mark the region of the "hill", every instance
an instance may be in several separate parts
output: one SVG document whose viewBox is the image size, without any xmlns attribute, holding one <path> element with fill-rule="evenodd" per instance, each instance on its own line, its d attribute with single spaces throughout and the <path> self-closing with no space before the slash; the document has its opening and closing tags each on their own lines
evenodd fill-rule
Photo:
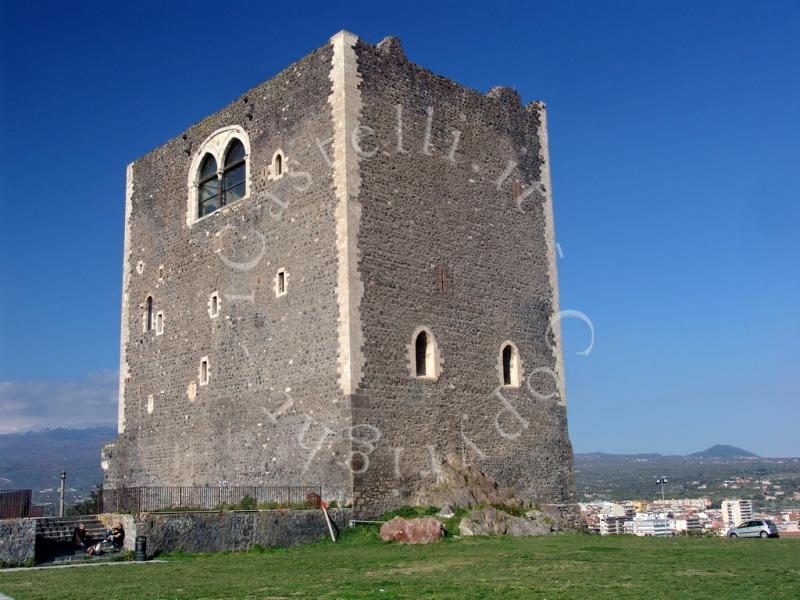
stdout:
<svg viewBox="0 0 800 600">
<path fill-rule="evenodd" d="M 731 445 L 717 444 L 705 450 L 687 455 L 691 457 L 708 458 L 731 458 L 748 457 L 757 458 L 758 455 L 743 449 Z"/>
<path fill-rule="evenodd" d="M 677 456 L 605 454 L 600 453 L 582 454 L 576 453 L 575 460 L 577 496 L 579 501 L 638 499 L 660 499 L 660 488 L 655 482 L 658 477 L 665 476 L 669 480 L 664 493 L 669 497 L 708 497 L 717 505 L 723 499 L 735 497 L 752 499 L 759 508 L 794 508 L 800 500 L 800 458 L 733 457 L 729 458 L 698 456 Z"/>
<path fill-rule="evenodd" d="M 102 444 L 113 440 L 116 436 L 116 427 L 102 426 L 83 429 L 41 429 L 25 432 L 0 435 L 0 489 L 33 489 L 35 503 L 53 507 L 57 502 L 60 471 L 66 471 L 66 504 L 72 504 L 86 497 L 91 490 L 103 480 L 100 465 L 100 449 Z"/>
</svg>

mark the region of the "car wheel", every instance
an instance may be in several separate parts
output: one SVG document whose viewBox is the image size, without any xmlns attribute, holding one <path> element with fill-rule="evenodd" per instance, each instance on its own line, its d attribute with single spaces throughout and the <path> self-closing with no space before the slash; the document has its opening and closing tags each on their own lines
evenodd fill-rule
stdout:
<svg viewBox="0 0 800 600">
<path fill-rule="evenodd" d="M 760 537 L 762 538 L 766 538 L 768 537 L 768 533 L 765 531 L 761 531 L 760 533 Z"/>
<path fill-rule="evenodd" d="M 732 533 L 728 535 L 730 536 L 728 537 L 732 538 L 736 538 L 739 536 L 735 533 Z"/>
</svg>

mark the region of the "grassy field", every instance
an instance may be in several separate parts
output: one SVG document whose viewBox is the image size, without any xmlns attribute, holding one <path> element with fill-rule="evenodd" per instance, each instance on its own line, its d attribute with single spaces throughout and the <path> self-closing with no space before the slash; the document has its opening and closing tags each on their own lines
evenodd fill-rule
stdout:
<svg viewBox="0 0 800 600">
<path fill-rule="evenodd" d="M 72 598 L 76 599 L 279 598 L 500 598 L 800 598 L 800 540 L 670 538 L 666 539 L 565 535 L 542 538 L 515 538 L 505 537 L 448 539 L 431 546 L 405 546 L 379 541 L 374 528 L 348 531 L 336 546 L 328 541 L 291 549 L 277 549 L 241 554 L 169 555 L 165 564 L 105 566 L 0 573 L 0 591 L 17 600 Z"/>
</svg>

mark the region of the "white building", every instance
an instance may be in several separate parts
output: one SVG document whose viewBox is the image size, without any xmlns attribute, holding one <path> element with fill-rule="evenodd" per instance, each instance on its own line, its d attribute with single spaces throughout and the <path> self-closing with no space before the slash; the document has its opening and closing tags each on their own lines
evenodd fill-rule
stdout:
<svg viewBox="0 0 800 600">
<path fill-rule="evenodd" d="M 722 502 L 722 519 L 725 527 L 735 527 L 747 520 L 753 518 L 753 512 L 752 501 L 741 499 L 739 500 L 726 500 Z"/>
<path fill-rule="evenodd" d="M 667 537 L 673 534 L 670 527 L 670 520 L 665 513 L 656 513 L 648 512 L 646 513 L 639 513 L 634 516 L 633 520 L 625 522 L 624 528 L 625 532 L 639 536 L 644 536 Z"/>
<path fill-rule="evenodd" d="M 682 511 L 694 509 L 695 510 L 703 510 L 712 504 L 710 498 L 683 498 L 681 499 L 655 500 L 649 503 L 649 508 L 654 511 L 664 511 L 675 510 Z"/>
<path fill-rule="evenodd" d="M 602 514 L 598 515 L 599 529 L 599 533 L 602 535 L 619 535 L 625 533 L 624 526 L 627 517 L 608 514 Z"/>
<path fill-rule="evenodd" d="M 700 530 L 702 527 L 699 516 L 695 514 L 687 514 L 685 515 L 680 515 L 670 520 L 670 528 L 675 532 L 686 532 L 694 530 Z"/>
</svg>

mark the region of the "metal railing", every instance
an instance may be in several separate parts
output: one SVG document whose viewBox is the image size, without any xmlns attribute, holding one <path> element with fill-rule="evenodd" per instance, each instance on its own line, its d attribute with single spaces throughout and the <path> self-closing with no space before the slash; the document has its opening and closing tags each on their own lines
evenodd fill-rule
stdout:
<svg viewBox="0 0 800 600">
<path fill-rule="evenodd" d="M 141 487 L 105 488 L 101 490 L 99 504 L 103 513 L 133 513 L 174 510 L 199 510 L 250 509 L 307 504 L 312 494 L 318 497 L 321 493 L 321 486 L 145 486 Z"/>
</svg>

